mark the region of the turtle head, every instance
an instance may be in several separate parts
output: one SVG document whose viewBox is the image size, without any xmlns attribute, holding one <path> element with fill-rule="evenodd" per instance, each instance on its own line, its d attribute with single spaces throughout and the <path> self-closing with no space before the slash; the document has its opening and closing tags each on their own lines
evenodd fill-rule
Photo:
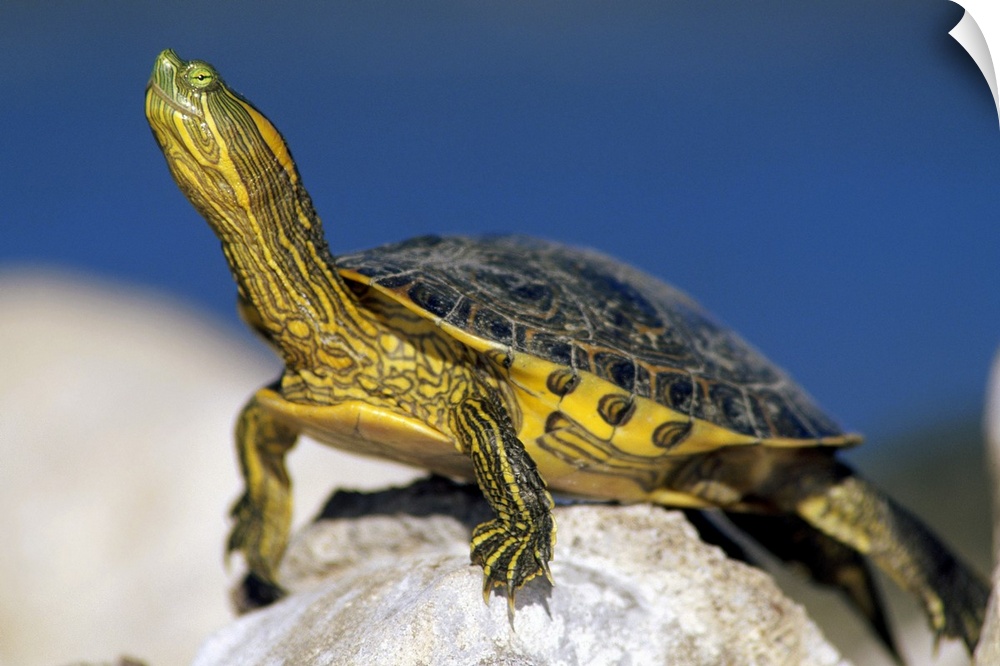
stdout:
<svg viewBox="0 0 1000 666">
<path fill-rule="evenodd" d="M 281 352 L 290 368 L 313 368 L 317 335 L 331 333 L 340 323 L 358 318 L 353 296 L 339 276 L 325 240 L 322 227 L 283 138 L 267 118 L 227 86 L 213 66 L 201 61 L 184 61 L 169 49 L 158 55 L 146 92 L 145 107 L 147 119 L 176 183 L 222 241 L 222 248 L 238 286 L 243 316 Z"/>
<path fill-rule="evenodd" d="M 267 118 L 227 86 L 214 68 L 201 60 L 183 61 L 169 48 L 158 55 L 146 91 L 145 107 L 147 119 L 175 180 L 182 191 L 225 243 L 261 233 L 259 229 L 247 228 L 277 215 L 295 218 L 303 213 L 316 216 L 300 183 L 297 170 L 283 138 Z M 293 205 L 297 199 L 303 205 L 297 210 L 275 210 L 282 202 Z"/>
</svg>

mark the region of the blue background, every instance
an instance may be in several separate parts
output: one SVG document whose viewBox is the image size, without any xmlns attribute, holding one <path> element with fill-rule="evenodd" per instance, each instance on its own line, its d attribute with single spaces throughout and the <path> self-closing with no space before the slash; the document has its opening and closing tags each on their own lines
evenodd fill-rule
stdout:
<svg viewBox="0 0 1000 666">
<path fill-rule="evenodd" d="M 171 181 L 142 115 L 143 90 L 155 56 L 163 48 L 208 61 L 273 120 L 289 141 L 337 253 L 430 233 L 524 232 L 603 250 L 683 288 L 785 368 L 844 424 L 875 436 L 946 419 L 978 417 L 990 359 L 1000 339 L 997 269 L 1000 252 L 1000 133 L 990 90 L 968 55 L 947 35 L 963 11 L 946 0 L 841 1 L 521 2 L 514 1 L 274 3 L 7 2 L 0 11 L 0 268 L 26 264 L 68 267 L 168 292 L 239 327 L 233 308 L 234 289 L 216 240 Z"/>
</svg>

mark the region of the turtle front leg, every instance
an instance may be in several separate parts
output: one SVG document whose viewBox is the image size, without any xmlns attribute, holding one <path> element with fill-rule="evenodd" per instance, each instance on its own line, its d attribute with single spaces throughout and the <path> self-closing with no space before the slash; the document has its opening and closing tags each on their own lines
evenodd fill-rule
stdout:
<svg viewBox="0 0 1000 666">
<path fill-rule="evenodd" d="M 241 469 L 245 484 L 245 492 L 232 509 L 234 525 L 228 540 L 227 554 L 237 550 L 243 553 L 251 573 L 267 583 L 277 586 L 276 570 L 286 547 L 292 518 L 292 501 L 290 480 L 285 467 L 285 455 L 295 443 L 298 433 L 274 419 L 273 415 L 263 407 L 255 396 L 244 407 L 237 422 L 236 441 Z"/>
<path fill-rule="evenodd" d="M 484 574 L 484 598 L 487 602 L 491 587 L 506 587 L 509 619 L 513 619 L 515 592 L 531 579 L 543 574 L 551 583 L 548 565 L 554 545 L 555 531 L 551 513 L 552 501 L 533 461 L 516 435 L 512 421 L 497 395 L 491 392 L 464 399 L 453 411 L 452 425 L 466 452 L 471 456 L 477 482 L 496 515 L 495 519 L 482 523 L 474 530 L 471 545 L 471 558 L 474 563 L 482 565 Z"/>
</svg>

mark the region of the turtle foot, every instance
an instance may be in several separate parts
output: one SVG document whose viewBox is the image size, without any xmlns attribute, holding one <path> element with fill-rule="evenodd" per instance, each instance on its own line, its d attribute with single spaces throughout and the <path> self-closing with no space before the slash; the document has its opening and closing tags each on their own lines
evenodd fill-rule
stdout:
<svg viewBox="0 0 1000 666">
<path fill-rule="evenodd" d="M 536 518 L 535 522 L 528 524 L 521 522 L 512 524 L 496 519 L 480 524 L 473 532 L 471 554 L 472 562 L 483 566 L 484 580 L 483 592 L 484 600 L 488 603 L 490 590 L 495 587 L 505 587 L 508 604 L 508 618 L 513 623 L 515 593 L 527 582 L 541 575 L 551 583 L 552 579 L 548 564 L 551 559 L 555 533 L 551 516 L 547 514 Z"/>
<path fill-rule="evenodd" d="M 937 579 L 930 581 L 934 588 L 927 587 L 920 591 L 931 626 L 935 633 L 935 645 L 943 638 L 953 638 L 962 640 L 971 654 L 975 651 L 985 618 L 985 614 L 990 592 L 988 585 L 970 570 L 948 555 L 942 556 L 935 573 Z"/>
<path fill-rule="evenodd" d="M 250 572 L 258 579 L 276 585 L 276 570 L 285 549 L 287 538 L 287 531 L 278 525 L 270 524 L 265 518 L 265 513 L 251 498 L 248 494 L 244 494 L 233 507 L 231 513 L 234 523 L 227 542 L 227 556 L 234 552 L 239 552 L 243 554 Z"/>
</svg>

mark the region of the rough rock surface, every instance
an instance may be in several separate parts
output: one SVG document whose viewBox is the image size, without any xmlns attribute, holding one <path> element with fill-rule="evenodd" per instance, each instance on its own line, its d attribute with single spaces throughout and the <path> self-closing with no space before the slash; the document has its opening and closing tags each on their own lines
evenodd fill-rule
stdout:
<svg viewBox="0 0 1000 666">
<path fill-rule="evenodd" d="M 513 630 L 508 623 L 506 599 L 496 592 L 483 604 L 481 569 L 470 565 L 468 541 L 471 525 L 483 518 L 485 507 L 476 494 L 434 478 L 404 489 L 372 495 L 338 493 L 320 520 L 296 536 L 280 573 L 291 595 L 272 606 L 248 614 L 204 643 L 195 665 L 300 663 L 321 664 L 638 664 L 718 665 L 793 664 L 833 665 L 845 663 L 798 606 L 783 596 L 763 572 L 728 559 L 717 549 L 703 544 L 681 514 L 647 506 L 619 507 L 584 505 L 557 507 L 558 538 L 552 570 L 556 586 L 535 580 L 518 594 Z"/>
</svg>

